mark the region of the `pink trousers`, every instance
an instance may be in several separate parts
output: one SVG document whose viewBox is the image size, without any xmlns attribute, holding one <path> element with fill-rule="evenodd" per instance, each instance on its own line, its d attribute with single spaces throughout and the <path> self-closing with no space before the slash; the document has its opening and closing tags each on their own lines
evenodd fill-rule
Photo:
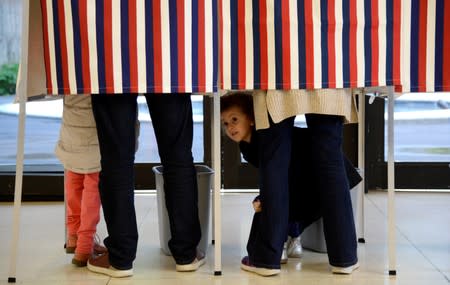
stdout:
<svg viewBox="0 0 450 285">
<path fill-rule="evenodd" d="M 92 253 L 94 244 L 94 237 L 96 232 L 96 228 L 100 218 L 100 208 L 101 204 L 98 187 L 99 173 L 79 174 L 65 169 L 65 188 L 66 210 L 66 224 L 68 237 L 77 237 L 76 253 L 88 254 Z"/>
</svg>

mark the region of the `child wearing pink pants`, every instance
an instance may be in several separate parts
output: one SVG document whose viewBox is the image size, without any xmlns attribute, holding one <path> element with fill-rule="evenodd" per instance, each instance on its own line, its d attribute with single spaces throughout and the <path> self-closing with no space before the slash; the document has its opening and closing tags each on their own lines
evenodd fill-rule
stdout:
<svg viewBox="0 0 450 285">
<path fill-rule="evenodd" d="M 91 105 L 91 97 L 87 95 L 65 95 L 63 101 L 63 114 L 59 140 L 56 146 L 55 153 L 63 165 L 65 170 L 64 182 L 66 206 L 66 226 L 67 232 L 66 253 L 75 253 L 71 262 L 77 266 L 86 266 L 87 261 L 92 254 L 100 254 L 106 252 L 106 248 L 95 242 L 96 228 L 100 218 L 100 208 L 101 204 L 99 194 L 98 186 L 100 166 L 100 155 L 96 127 Z"/>
</svg>

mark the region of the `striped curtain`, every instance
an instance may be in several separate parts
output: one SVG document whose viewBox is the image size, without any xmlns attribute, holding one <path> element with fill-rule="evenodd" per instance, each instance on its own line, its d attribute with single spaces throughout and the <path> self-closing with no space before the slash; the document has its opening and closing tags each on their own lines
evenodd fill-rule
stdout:
<svg viewBox="0 0 450 285">
<path fill-rule="evenodd" d="M 450 91 L 450 0 L 402 0 L 402 22 L 403 26 L 401 43 L 402 61 L 401 66 L 402 80 L 402 92 L 421 92 Z"/>
<path fill-rule="evenodd" d="M 220 89 L 303 89 L 359 87 L 395 86 L 397 91 L 450 91 L 450 0 L 445 0 L 245 0 L 219 0 L 219 43 Z"/>
<path fill-rule="evenodd" d="M 133 93 L 212 92 L 217 90 L 217 43 L 218 39 L 217 0 L 48 0 L 40 0 L 43 19 L 44 55 L 48 94 L 115 93 Z"/>
</svg>

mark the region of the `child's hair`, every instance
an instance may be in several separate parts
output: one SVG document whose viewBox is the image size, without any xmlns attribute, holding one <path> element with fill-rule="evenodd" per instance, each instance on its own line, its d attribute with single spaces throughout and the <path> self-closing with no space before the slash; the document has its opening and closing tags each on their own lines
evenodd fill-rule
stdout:
<svg viewBox="0 0 450 285">
<path fill-rule="evenodd" d="M 220 111 L 221 113 L 233 107 L 237 107 L 241 109 L 241 111 L 247 115 L 254 122 L 253 100 L 251 93 L 239 92 L 234 92 L 223 96 L 221 96 L 220 101 L 221 110 Z"/>
</svg>

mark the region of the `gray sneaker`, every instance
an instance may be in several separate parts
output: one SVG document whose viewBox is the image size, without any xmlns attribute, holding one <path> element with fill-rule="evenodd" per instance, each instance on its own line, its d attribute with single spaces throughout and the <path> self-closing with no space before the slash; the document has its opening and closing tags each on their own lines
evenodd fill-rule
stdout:
<svg viewBox="0 0 450 285">
<path fill-rule="evenodd" d="M 287 256 L 293 258 L 300 258 L 302 255 L 302 249 L 300 236 L 299 236 L 295 238 L 288 237 L 287 246 Z"/>
<path fill-rule="evenodd" d="M 199 250 L 197 251 L 197 255 L 195 258 L 191 263 L 187 264 L 176 264 L 176 271 L 182 272 L 186 272 L 195 271 L 204 264 L 205 264 L 206 258 L 204 253 Z"/>
</svg>

